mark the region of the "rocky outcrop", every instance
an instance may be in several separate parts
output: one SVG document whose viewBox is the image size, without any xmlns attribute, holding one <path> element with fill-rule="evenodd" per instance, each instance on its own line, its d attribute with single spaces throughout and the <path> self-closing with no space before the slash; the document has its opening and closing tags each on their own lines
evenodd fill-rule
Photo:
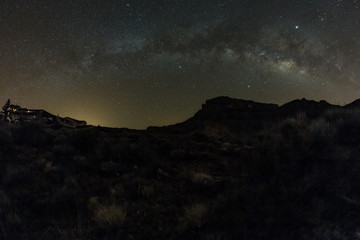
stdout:
<svg viewBox="0 0 360 240">
<path fill-rule="evenodd" d="M 294 100 L 279 107 L 275 112 L 279 117 L 290 117 L 296 115 L 300 113 L 304 113 L 308 118 L 314 118 L 318 117 L 324 113 L 324 112 L 329 110 L 331 109 L 340 108 L 340 106 L 334 105 L 331 104 L 323 100 L 319 101 L 319 102 L 302 98 L 304 99 L 298 100 Z"/>
<path fill-rule="evenodd" d="M 344 107 L 345 109 L 349 109 L 360 108 L 360 99 L 358 99 L 354 101 L 349 104 L 345 105 Z"/>
<path fill-rule="evenodd" d="M 311 119 L 319 117 L 327 111 L 334 109 L 360 108 L 360 100 L 357 100 L 343 107 L 337 105 L 333 105 L 323 100 L 319 101 L 308 100 L 304 98 L 295 100 L 280 106 L 276 104 L 262 103 L 256 102 L 249 100 L 236 99 L 228 97 L 222 96 L 207 100 L 200 110 L 196 112 L 194 116 L 182 123 L 167 127 L 170 129 L 177 129 L 183 131 L 196 131 L 213 132 L 217 129 L 221 129 L 221 132 L 242 133 L 250 132 L 263 128 L 277 120 L 295 116 L 299 114 L 304 114 L 307 118 Z"/>
</svg>

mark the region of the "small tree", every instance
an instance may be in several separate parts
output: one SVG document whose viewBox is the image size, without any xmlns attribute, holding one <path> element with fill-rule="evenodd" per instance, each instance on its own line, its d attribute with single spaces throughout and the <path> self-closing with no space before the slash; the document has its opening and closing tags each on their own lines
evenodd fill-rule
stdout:
<svg viewBox="0 0 360 240">
<path fill-rule="evenodd" d="M 8 109 L 10 106 L 10 99 L 8 99 L 5 104 L 2 108 L 2 110 L 0 114 L 1 114 L 1 119 L 4 121 L 6 121 L 8 117 Z"/>
</svg>

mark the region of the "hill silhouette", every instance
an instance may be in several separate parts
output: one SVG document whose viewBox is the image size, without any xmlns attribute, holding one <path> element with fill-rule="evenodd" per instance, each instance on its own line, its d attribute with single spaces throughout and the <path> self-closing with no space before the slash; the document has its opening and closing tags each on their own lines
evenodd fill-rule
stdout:
<svg viewBox="0 0 360 240">
<path fill-rule="evenodd" d="M 358 239 L 360 219 L 360 112 L 357 101 L 343 107 L 330 104 L 324 101 L 295 100 L 281 106 L 225 97 L 218 97 L 207 101 L 195 115 L 182 123 L 163 127 L 150 127 L 146 130 L 137 130 L 88 126 L 73 129 L 64 127 L 52 128 L 38 122 L 0 123 L 0 239 L 208 239 Z"/>
<path fill-rule="evenodd" d="M 336 109 L 348 109 L 352 106 L 357 107 L 355 106 L 356 100 L 351 106 L 350 104 L 343 107 L 337 105 L 333 105 L 323 100 L 316 102 L 317 101 L 303 99 L 295 100 L 280 106 L 276 104 L 262 103 L 256 102 L 249 100 L 236 99 L 224 96 L 208 99 L 201 109 L 192 117 L 182 123 L 176 124 L 170 128 L 176 127 L 182 131 L 187 131 L 199 129 L 202 131 L 210 131 L 209 128 L 214 129 L 221 127 L 221 128 L 233 133 L 237 133 L 241 134 L 245 132 L 251 133 L 270 125 L 274 122 L 287 118 L 293 117 L 299 114 L 303 114 L 312 119 L 316 118 L 328 111 Z"/>
<path fill-rule="evenodd" d="M 359 108 L 360 106 L 360 99 L 358 99 L 356 100 L 351 103 L 344 106 L 344 108 L 350 109 L 353 108 Z"/>
</svg>

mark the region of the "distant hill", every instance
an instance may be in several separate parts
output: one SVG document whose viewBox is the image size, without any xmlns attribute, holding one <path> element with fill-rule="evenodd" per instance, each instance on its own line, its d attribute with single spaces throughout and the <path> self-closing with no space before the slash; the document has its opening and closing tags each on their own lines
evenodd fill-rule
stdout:
<svg viewBox="0 0 360 240">
<path fill-rule="evenodd" d="M 330 104 L 326 101 L 322 100 L 318 102 L 311 100 L 307 100 L 304 98 L 300 100 L 294 100 L 281 106 L 277 109 L 276 110 L 276 114 L 281 117 L 286 117 L 294 115 L 299 113 L 303 113 L 307 115 L 306 116 L 310 118 L 314 118 L 318 117 L 326 111 L 336 108 L 340 108 L 340 106 Z"/>
<path fill-rule="evenodd" d="M 325 112 L 334 109 L 349 108 L 350 105 L 342 107 L 337 105 L 333 105 L 323 100 L 319 101 L 320 102 L 304 99 L 306 98 L 295 100 L 280 106 L 276 104 L 255 102 L 250 100 L 236 99 L 224 96 L 220 96 L 212 99 L 207 100 L 200 110 L 192 117 L 182 123 L 176 124 L 172 126 L 168 126 L 166 132 L 169 128 L 184 131 L 193 131 L 197 130 L 209 132 L 210 131 L 218 131 L 216 129 L 223 132 L 236 133 L 249 133 L 260 129 L 276 121 L 290 117 L 293 117 L 299 114 L 303 114 L 308 118 L 316 118 L 320 116 Z M 360 103 L 355 101 L 351 106 L 355 107 L 355 105 Z M 151 126 L 149 129 L 153 129 Z"/>
<path fill-rule="evenodd" d="M 302 113 L 306 114 L 310 118 L 319 116 L 326 111 L 332 109 L 341 107 L 337 105 L 333 105 L 323 100 L 317 102 L 312 100 L 308 100 L 304 98 L 300 100 L 295 100 L 280 106 L 276 104 L 261 103 L 248 100 L 236 99 L 228 97 L 218 97 L 206 101 L 206 103 L 202 105 L 202 109 L 197 112 L 194 117 L 193 117 L 186 121 L 200 120 L 233 118 L 250 117 L 256 117 L 260 115 L 266 116 L 271 118 L 276 117 L 287 117 Z M 345 106 L 345 108 L 352 106 L 360 106 L 360 99 L 350 104 Z"/>
<path fill-rule="evenodd" d="M 358 99 L 354 101 L 349 104 L 345 105 L 344 108 L 349 109 L 356 108 L 360 108 L 360 99 Z"/>
</svg>

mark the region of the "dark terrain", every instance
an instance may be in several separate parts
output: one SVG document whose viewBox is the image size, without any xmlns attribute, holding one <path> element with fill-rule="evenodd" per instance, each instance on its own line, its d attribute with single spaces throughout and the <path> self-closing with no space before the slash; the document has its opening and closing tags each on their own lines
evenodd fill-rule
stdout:
<svg viewBox="0 0 360 240">
<path fill-rule="evenodd" d="M 49 127 L 29 122 L 17 124 L 2 122 L 0 126 L 0 240 L 47 239 L 142 239 L 146 240 L 193 239 L 215 240 L 298 239 L 360 239 L 360 100 L 343 107 L 331 105 L 324 101 L 296 100 L 282 106 L 220 97 L 208 100 L 194 117 L 182 123 L 166 127 L 150 127 L 145 131 L 96 127 L 89 126 L 75 129 Z"/>
</svg>

